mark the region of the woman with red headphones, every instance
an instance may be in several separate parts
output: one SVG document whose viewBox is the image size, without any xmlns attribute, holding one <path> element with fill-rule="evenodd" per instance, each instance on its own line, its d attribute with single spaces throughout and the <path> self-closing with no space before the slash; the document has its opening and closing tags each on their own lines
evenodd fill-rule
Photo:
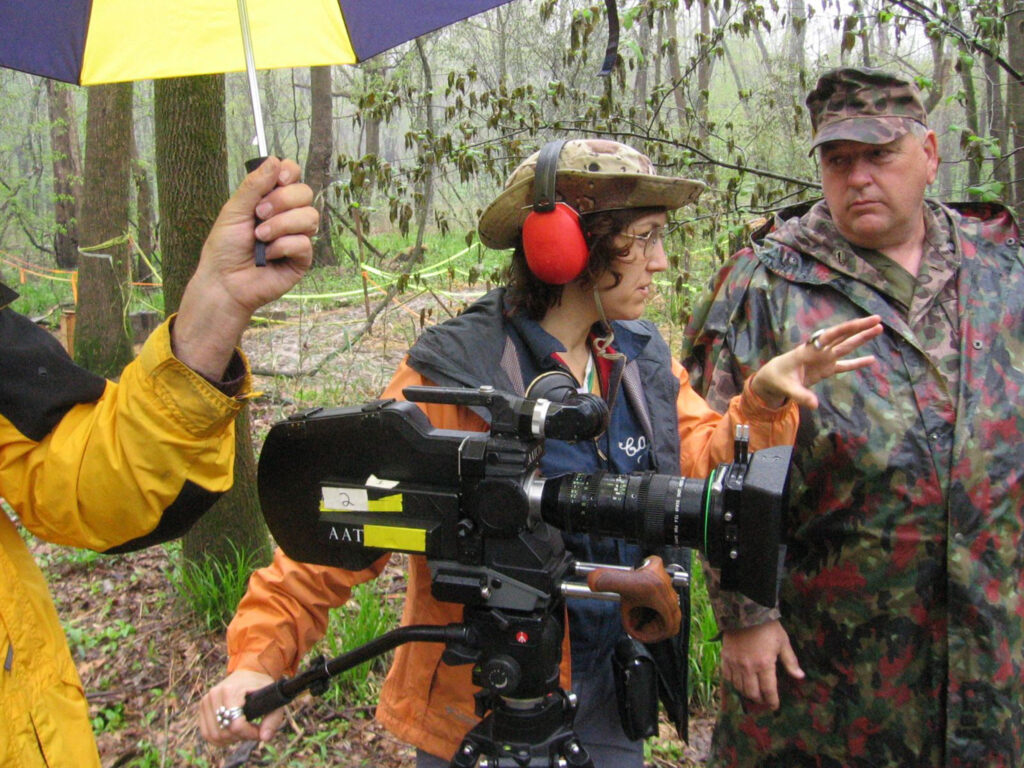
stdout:
<svg viewBox="0 0 1024 768">
<path fill-rule="evenodd" d="M 507 286 L 488 293 L 458 317 L 424 331 L 382 396 L 400 398 L 404 386 L 425 385 L 474 388 L 485 385 L 527 396 L 550 395 L 549 381 L 570 378 L 573 388 L 601 395 L 610 407 L 609 427 L 599 438 L 573 443 L 547 439 L 540 470 L 547 478 L 571 472 L 659 472 L 704 477 L 720 462 L 731 461 L 736 424 L 749 424 L 752 449 L 794 441 L 800 406 L 817 407 L 810 386 L 826 376 L 872 364 L 872 357 L 840 359 L 881 330 L 875 317 L 826 329 L 815 344 L 806 344 L 765 364 L 723 415 L 715 412 L 690 388 L 688 377 L 653 324 L 640 319 L 654 288 L 654 276 L 668 267 L 664 244 L 669 212 L 695 200 L 703 186 L 698 181 L 657 175 L 649 158 L 627 146 L 606 139 L 551 142 L 520 165 L 478 222 L 481 241 L 492 248 L 513 249 Z M 246 692 L 293 673 L 305 652 L 325 631 L 328 609 L 346 602 L 354 585 L 378 576 L 389 557 L 358 573 L 291 561 L 279 550 L 272 565 L 255 573 L 228 632 L 231 674 L 204 697 L 200 719 L 204 737 L 216 744 L 271 736 L 283 720 L 280 710 L 251 725 L 242 717 L 218 726 L 216 709 L 239 707 Z M 417 747 L 417 767 L 447 766 L 466 732 L 476 723 L 470 667 L 443 665 L 441 644 L 412 643 L 398 647 L 381 695 L 376 717 L 397 737 Z M 642 768 L 643 743 L 627 738 L 619 720 L 611 658 L 624 630 L 617 605 L 589 600 L 569 600 L 561 683 L 576 694 L 578 707 L 573 727 L 598 768 Z M 424 558 L 411 555 L 403 624 L 446 624 L 461 621 L 462 605 L 435 601 L 430 592 L 431 574 Z M 636 566 L 647 553 L 620 540 L 565 534 L 566 546 L 578 560 Z M 448 404 L 420 404 L 436 428 L 486 431 L 486 414 Z"/>
</svg>

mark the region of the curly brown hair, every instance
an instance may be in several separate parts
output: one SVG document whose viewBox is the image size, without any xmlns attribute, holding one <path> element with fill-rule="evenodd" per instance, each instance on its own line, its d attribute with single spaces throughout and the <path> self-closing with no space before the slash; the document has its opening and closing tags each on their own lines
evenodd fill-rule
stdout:
<svg viewBox="0 0 1024 768">
<path fill-rule="evenodd" d="M 635 220 L 650 214 L 664 212 L 665 208 L 633 208 L 629 209 L 602 211 L 581 215 L 580 222 L 589 251 L 589 257 L 585 269 L 575 281 L 587 287 L 593 286 L 605 273 L 610 272 L 615 276 L 617 285 L 622 276 L 613 267 L 615 260 L 627 256 L 633 243 L 616 248 L 615 237 L 625 231 Z M 520 233 L 511 261 L 505 272 L 508 300 L 514 312 L 522 312 L 534 320 L 541 320 L 550 308 L 558 304 L 562 296 L 563 286 L 546 283 L 537 278 L 528 267 Z"/>
</svg>

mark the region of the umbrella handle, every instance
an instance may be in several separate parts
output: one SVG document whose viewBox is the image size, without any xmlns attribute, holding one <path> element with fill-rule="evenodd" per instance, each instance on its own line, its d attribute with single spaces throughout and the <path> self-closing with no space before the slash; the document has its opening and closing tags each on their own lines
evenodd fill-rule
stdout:
<svg viewBox="0 0 1024 768">
<path fill-rule="evenodd" d="M 267 263 L 266 258 L 266 243 L 258 239 L 255 241 L 254 254 L 254 263 L 256 267 L 265 267 Z M 256 157 L 246 161 L 245 166 L 247 173 L 250 173 L 260 166 L 267 158 L 265 157 Z M 256 227 L 263 221 L 258 217 L 256 217 Z"/>
</svg>

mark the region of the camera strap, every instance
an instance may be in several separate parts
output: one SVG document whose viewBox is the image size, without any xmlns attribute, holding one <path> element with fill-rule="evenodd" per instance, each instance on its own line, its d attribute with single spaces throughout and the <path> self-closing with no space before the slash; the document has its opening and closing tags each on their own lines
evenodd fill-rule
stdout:
<svg viewBox="0 0 1024 768">
<path fill-rule="evenodd" d="M 514 343 L 510 337 L 506 334 L 502 355 L 499 362 L 499 366 L 505 373 L 512 385 L 513 393 L 521 397 L 525 395 L 526 389 L 517 351 Z"/>
</svg>

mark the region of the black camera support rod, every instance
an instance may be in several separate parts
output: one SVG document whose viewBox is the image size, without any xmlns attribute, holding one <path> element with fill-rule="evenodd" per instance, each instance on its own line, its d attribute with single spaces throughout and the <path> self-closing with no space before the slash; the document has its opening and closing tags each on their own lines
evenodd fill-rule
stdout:
<svg viewBox="0 0 1024 768">
<path fill-rule="evenodd" d="M 350 651 L 328 660 L 321 656 L 314 658 L 306 670 L 291 678 L 283 678 L 265 687 L 246 694 L 243 714 L 251 722 L 289 703 L 308 688 L 314 695 L 320 695 L 325 691 L 330 678 L 407 642 L 436 642 L 448 644 L 467 643 L 471 642 L 471 630 L 464 624 L 452 624 L 444 627 L 432 625 L 413 625 L 392 630 Z"/>
</svg>

